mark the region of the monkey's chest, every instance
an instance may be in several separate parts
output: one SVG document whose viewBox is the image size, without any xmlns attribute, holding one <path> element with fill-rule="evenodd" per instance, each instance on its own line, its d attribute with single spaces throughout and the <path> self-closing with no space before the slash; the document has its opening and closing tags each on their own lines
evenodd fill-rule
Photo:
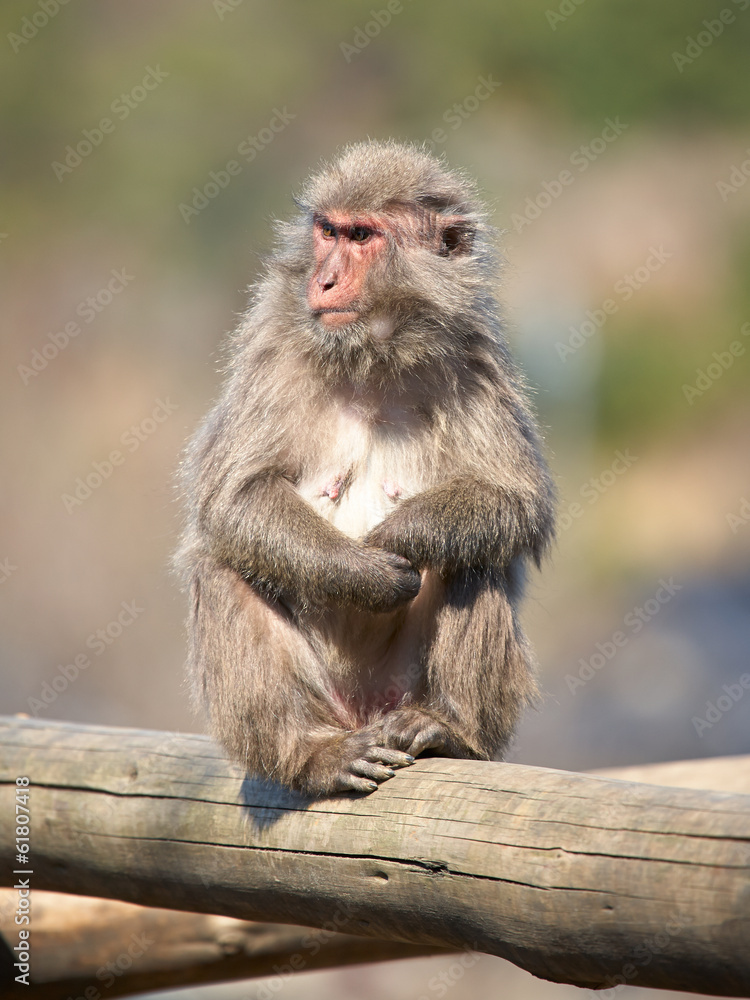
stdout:
<svg viewBox="0 0 750 1000">
<path fill-rule="evenodd" d="M 369 426 L 353 419 L 342 419 L 328 438 L 321 457 L 307 472 L 299 487 L 300 492 L 324 518 L 352 538 L 362 538 L 392 511 L 400 499 L 413 495 L 421 489 L 419 469 L 414 453 L 414 444 L 407 427 Z"/>
</svg>

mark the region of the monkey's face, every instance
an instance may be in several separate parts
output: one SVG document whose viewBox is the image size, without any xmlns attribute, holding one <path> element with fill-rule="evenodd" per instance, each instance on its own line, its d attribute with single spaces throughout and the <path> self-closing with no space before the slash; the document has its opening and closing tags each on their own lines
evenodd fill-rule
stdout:
<svg viewBox="0 0 750 1000">
<path fill-rule="evenodd" d="M 472 243 L 470 230 L 461 220 L 451 216 L 442 216 L 419 205 L 401 205 L 380 213 L 331 211 L 313 216 L 313 269 L 306 290 L 308 308 L 322 331 L 342 333 L 346 327 L 352 336 L 365 334 L 371 342 L 387 342 L 403 325 L 423 321 L 428 303 L 427 286 L 434 283 L 437 271 L 450 265 L 447 260 L 470 254 Z M 422 271 L 426 262 L 430 280 L 425 282 Z"/>
<path fill-rule="evenodd" d="M 307 288 L 307 302 L 312 313 L 325 329 L 336 329 L 360 319 L 372 309 L 371 292 L 372 280 L 368 280 L 373 272 L 382 270 L 382 263 L 388 249 L 388 240 L 384 220 L 369 216 L 332 213 L 327 216 L 315 216 L 313 224 L 314 269 Z"/>
</svg>

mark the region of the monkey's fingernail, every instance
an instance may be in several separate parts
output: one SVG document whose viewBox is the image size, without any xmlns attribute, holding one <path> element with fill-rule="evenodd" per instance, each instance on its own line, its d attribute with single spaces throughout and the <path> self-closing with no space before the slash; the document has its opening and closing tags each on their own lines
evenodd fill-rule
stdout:
<svg viewBox="0 0 750 1000">
<path fill-rule="evenodd" d="M 379 787 L 378 786 L 377 782 L 373 781 L 368 782 L 368 786 L 371 790 L 375 790 Z"/>
<path fill-rule="evenodd" d="M 395 776 L 395 770 L 391 769 L 388 769 L 387 775 L 389 778 Z"/>
<path fill-rule="evenodd" d="M 406 753 L 406 757 L 409 764 L 410 764 L 414 762 L 416 758 Z"/>
</svg>

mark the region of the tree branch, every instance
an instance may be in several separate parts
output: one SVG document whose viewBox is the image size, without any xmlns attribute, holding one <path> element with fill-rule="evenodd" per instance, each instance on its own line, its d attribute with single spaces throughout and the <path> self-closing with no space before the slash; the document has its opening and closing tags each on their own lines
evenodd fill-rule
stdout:
<svg viewBox="0 0 750 1000">
<path fill-rule="evenodd" d="M 654 786 L 520 765 L 438 759 L 417 761 L 368 797 L 343 797 L 313 801 L 246 778 L 204 737 L 6 718 L 0 728 L 0 857 L 6 886 L 16 879 L 15 817 L 16 777 L 29 776 L 31 889 L 49 889 L 242 918 L 338 927 L 344 932 L 434 947 L 475 950 L 499 955 L 546 979 L 595 988 L 637 978 L 637 984 L 729 996 L 750 994 L 750 796 Z"/>
</svg>

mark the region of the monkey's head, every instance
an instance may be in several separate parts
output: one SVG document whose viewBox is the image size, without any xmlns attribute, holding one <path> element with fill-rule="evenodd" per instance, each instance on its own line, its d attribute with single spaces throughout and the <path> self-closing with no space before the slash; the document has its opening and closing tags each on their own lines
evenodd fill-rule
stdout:
<svg viewBox="0 0 750 1000">
<path fill-rule="evenodd" d="M 295 326 L 305 331 L 307 346 L 321 364 L 346 378 L 387 378 L 460 357 L 467 347 L 467 331 L 486 329 L 485 320 L 495 313 L 490 284 L 494 263 L 488 229 L 473 184 L 418 147 L 392 142 L 364 142 L 347 147 L 339 158 L 312 176 L 296 201 L 301 213 L 293 222 L 279 225 L 280 245 L 268 272 L 284 302 L 284 313 L 295 315 Z"/>
</svg>

